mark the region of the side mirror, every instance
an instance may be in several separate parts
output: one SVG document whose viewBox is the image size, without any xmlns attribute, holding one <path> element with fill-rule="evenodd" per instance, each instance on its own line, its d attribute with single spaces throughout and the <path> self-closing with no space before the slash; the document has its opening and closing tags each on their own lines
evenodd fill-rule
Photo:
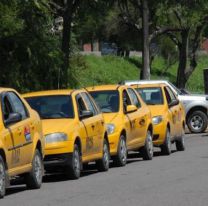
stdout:
<svg viewBox="0 0 208 206">
<path fill-rule="evenodd" d="M 126 109 L 126 113 L 129 113 L 137 111 L 138 108 L 134 105 L 128 105 Z"/>
<path fill-rule="evenodd" d="M 80 119 L 83 119 L 88 118 L 93 116 L 93 112 L 89 110 L 85 110 L 81 112 L 83 113 L 80 115 Z"/>
<path fill-rule="evenodd" d="M 6 124 L 4 125 L 8 125 L 16 123 L 22 120 L 22 115 L 19 113 L 10 113 L 8 119 L 7 117 L 7 121 L 6 119 L 4 123 Z"/>
<path fill-rule="evenodd" d="M 174 100 L 171 102 L 170 102 L 168 106 L 171 107 L 179 104 L 179 100 L 177 99 L 175 100 Z"/>
</svg>

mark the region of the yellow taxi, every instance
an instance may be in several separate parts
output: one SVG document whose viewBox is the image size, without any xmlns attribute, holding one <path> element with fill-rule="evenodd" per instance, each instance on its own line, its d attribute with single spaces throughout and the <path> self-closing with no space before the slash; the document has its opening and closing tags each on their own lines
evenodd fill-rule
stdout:
<svg viewBox="0 0 208 206">
<path fill-rule="evenodd" d="M 42 128 L 41 121 L 38 114 L 33 110 L 30 107 L 25 100 L 21 98 L 19 94 L 15 90 L 8 88 L 0 88 L 0 94 L 1 98 L 0 107 L 1 107 L 0 112 L 1 121 L 0 122 L 0 169 L 0 198 L 3 198 L 5 194 L 5 190 L 9 185 L 9 181 L 11 177 L 22 176 L 24 177 L 27 187 L 31 189 L 37 189 L 41 187 L 42 182 L 43 168 L 44 146 L 44 141 L 42 133 Z"/>
<path fill-rule="evenodd" d="M 153 147 L 152 138 L 153 126 L 151 120 L 151 116 L 150 111 L 146 105 L 134 89 L 128 86 L 120 85 L 103 85 L 101 86 L 94 86 L 87 89 L 101 109 L 103 113 L 105 121 L 107 125 L 107 129 L 108 133 L 110 148 L 110 153 L 115 165 L 120 166 L 125 166 L 127 159 L 127 151 L 132 150 L 140 151 L 143 157 L 143 159 L 148 160 L 152 159 L 153 155 Z"/>
<path fill-rule="evenodd" d="M 177 150 L 181 151 L 185 150 L 184 140 L 185 120 L 185 112 L 183 106 L 173 92 L 170 87 L 165 84 L 158 83 L 154 83 L 149 84 L 148 83 L 137 85 L 131 85 L 136 89 L 148 106 L 152 114 L 152 121 L 154 126 L 154 130 L 153 141 L 154 145 L 161 147 L 162 154 L 167 155 L 171 154 L 171 143 L 175 142 Z"/>
<path fill-rule="evenodd" d="M 23 95 L 32 108 L 38 112 L 42 121 L 43 129 L 43 133 L 45 137 L 45 153 L 44 164 L 46 170 L 53 170 L 60 169 L 64 170 L 67 178 L 74 179 L 79 179 L 83 163 L 87 163 L 95 160 L 99 171 L 107 171 L 109 168 L 109 146 L 107 132 L 104 122 L 104 119 L 102 114 L 91 97 L 86 90 L 52 90 L 50 91 L 46 91 L 30 93 Z"/>
</svg>

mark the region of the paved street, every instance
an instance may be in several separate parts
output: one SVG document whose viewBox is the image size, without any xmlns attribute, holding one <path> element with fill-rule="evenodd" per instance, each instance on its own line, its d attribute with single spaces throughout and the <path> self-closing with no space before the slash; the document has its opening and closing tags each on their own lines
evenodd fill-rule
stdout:
<svg viewBox="0 0 208 206">
<path fill-rule="evenodd" d="M 23 186 L 14 186 L 8 190 L 8 193 L 3 200 L 0 200 L 0 206 L 76 206 L 131 206 L 151 206 L 206 206 L 208 203 L 208 134 L 200 135 L 186 135 L 186 152 L 175 152 L 175 147 L 173 147 L 173 153 L 169 156 L 160 156 L 159 152 L 155 152 L 155 156 L 153 161 L 144 161 L 135 154 L 131 154 L 127 166 L 122 168 L 112 168 L 106 173 L 99 173 L 95 171 L 93 165 L 89 167 L 88 171 L 83 172 L 83 176 L 79 180 L 71 181 L 65 181 L 61 175 L 47 176 L 44 180 L 44 184 L 40 190 L 29 191 Z"/>
</svg>

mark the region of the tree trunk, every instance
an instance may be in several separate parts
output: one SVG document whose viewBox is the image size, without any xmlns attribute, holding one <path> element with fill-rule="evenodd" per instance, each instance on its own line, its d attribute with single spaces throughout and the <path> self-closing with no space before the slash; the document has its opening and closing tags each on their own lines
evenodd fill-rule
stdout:
<svg viewBox="0 0 208 206">
<path fill-rule="evenodd" d="M 179 62 L 177 74 L 177 81 L 176 83 L 177 87 L 181 88 L 185 88 L 185 87 L 187 80 L 185 74 L 187 65 L 188 53 L 188 43 L 189 31 L 187 30 L 183 30 L 181 33 L 181 43 L 179 47 Z"/>
<path fill-rule="evenodd" d="M 142 3 L 142 8 L 143 14 L 142 19 L 143 37 L 143 43 L 142 60 L 142 70 L 140 74 L 140 78 L 143 79 L 150 79 L 150 68 L 149 45 L 149 15 L 148 0 L 143 0 Z"/>
<path fill-rule="evenodd" d="M 70 48 L 71 30 L 72 17 L 71 14 L 71 10 L 70 6 L 72 5 L 67 5 L 67 9 L 65 11 L 63 15 L 63 25 L 62 42 L 62 51 L 64 56 L 63 59 L 63 63 L 62 70 L 60 76 L 60 88 L 67 88 L 68 84 L 68 80 L 69 62 Z M 68 4 L 70 4 L 69 2 Z"/>
</svg>

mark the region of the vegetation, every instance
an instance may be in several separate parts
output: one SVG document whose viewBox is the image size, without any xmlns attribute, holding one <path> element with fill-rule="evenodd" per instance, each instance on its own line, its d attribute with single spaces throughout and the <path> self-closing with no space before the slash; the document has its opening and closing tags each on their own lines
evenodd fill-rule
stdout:
<svg viewBox="0 0 208 206">
<path fill-rule="evenodd" d="M 94 85 L 111 84 L 116 84 L 121 81 L 126 80 L 133 80 L 138 79 L 142 64 L 142 59 L 137 57 L 127 58 L 112 56 L 96 57 L 98 56 L 79 56 L 73 57 L 73 64 L 78 65 L 77 63 L 79 60 L 79 66 L 74 69 L 76 70 L 75 77 L 77 81 L 76 87 L 85 87 Z M 152 72 L 151 79 L 165 79 L 169 80 L 174 83 L 176 82 L 177 70 L 177 63 L 172 64 L 168 70 L 164 69 L 166 66 L 166 61 L 161 57 L 155 57 L 155 58 L 152 64 Z M 187 84 L 187 90 L 196 93 L 204 93 L 203 74 L 203 70 L 208 64 L 208 60 L 207 56 L 200 56 L 198 65 L 192 76 L 189 80 Z"/>
</svg>

